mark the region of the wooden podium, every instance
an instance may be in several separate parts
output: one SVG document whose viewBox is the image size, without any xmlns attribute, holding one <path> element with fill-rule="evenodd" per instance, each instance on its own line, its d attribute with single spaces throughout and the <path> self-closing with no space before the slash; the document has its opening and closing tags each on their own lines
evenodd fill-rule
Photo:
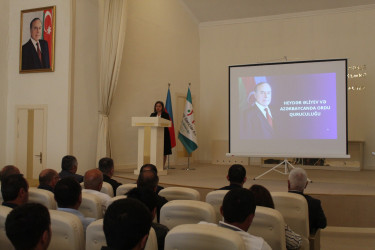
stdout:
<svg viewBox="0 0 375 250">
<path fill-rule="evenodd" d="M 168 171 L 163 169 L 163 162 L 164 154 L 163 156 L 164 146 L 164 127 L 171 127 L 171 121 L 160 117 L 132 117 L 132 127 L 138 127 L 138 165 L 136 170 L 134 170 L 134 174 L 138 175 L 141 167 L 145 164 L 150 163 L 156 166 L 158 170 L 158 175 L 166 175 Z"/>
</svg>

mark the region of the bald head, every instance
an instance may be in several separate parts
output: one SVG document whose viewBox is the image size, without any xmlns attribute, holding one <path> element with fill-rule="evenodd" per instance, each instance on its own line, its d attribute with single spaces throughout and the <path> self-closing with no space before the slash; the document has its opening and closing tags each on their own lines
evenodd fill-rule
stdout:
<svg viewBox="0 0 375 250">
<path fill-rule="evenodd" d="M 150 170 L 146 170 L 148 171 L 144 171 L 140 172 L 137 182 L 137 187 L 139 188 L 143 188 L 150 189 L 154 191 L 156 191 L 157 186 L 159 181 L 159 179 L 155 172 Z"/>
<path fill-rule="evenodd" d="M 90 189 L 98 191 L 100 191 L 102 187 L 103 180 L 103 176 L 102 172 L 98 169 L 93 169 L 87 171 L 84 176 L 84 185 L 85 189 Z"/>
<path fill-rule="evenodd" d="M 39 181 L 40 185 L 47 185 L 52 187 L 53 188 L 54 188 L 56 184 L 59 179 L 59 175 L 58 175 L 57 171 L 56 171 L 52 169 L 45 169 L 41 171 L 39 175 Z"/>
<path fill-rule="evenodd" d="M 2 181 L 2 180 L 10 175 L 16 174 L 20 174 L 20 172 L 18 168 L 16 166 L 12 165 L 8 165 L 4 167 L 3 168 L 0 173 L 0 181 Z"/>
</svg>

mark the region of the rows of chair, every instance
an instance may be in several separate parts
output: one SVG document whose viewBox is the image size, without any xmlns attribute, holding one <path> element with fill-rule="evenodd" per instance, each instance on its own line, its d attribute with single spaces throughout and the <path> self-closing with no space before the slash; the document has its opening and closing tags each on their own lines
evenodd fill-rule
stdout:
<svg viewBox="0 0 375 250">
<path fill-rule="evenodd" d="M 209 232 L 205 232 L 208 225 L 191 225 L 203 221 L 217 224 L 221 220 L 220 207 L 227 190 L 220 190 L 209 192 L 206 197 L 205 202 L 200 200 L 200 195 L 198 191 L 191 188 L 177 187 L 168 187 L 160 191 L 159 195 L 164 196 L 169 202 L 162 207 L 160 214 L 160 223 L 166 226 L 171 230 L 168 235 L 165 243 L 166 249 L 173 249 L 176 243 L 182 244 L 182 232 L 194 235 L 198 234 L 197 238 L 208 237 L 215 237 Z M 53 234 L 50 245 L 50 249 L 60 249 L 64 248 L 75 249 L 97 249 L 106 244 L 103 229 L 103 213 L 99 200 L 93 194 L 82 193 L 82 203 L 79 209 L 85 216 L 98 219 L 88 226 L 86 233 L 86 243 L 81 222 L 77 217 L 71 214 L 56 210 L 56 203 L 52 193 L 48 191 L 34 188 L 29 188 L 29 201 L 43 204 L 50 210 L 51 220 L 51 226 Z M 309 249 L 309 230 L 307 201 L 301 196 L 296 194 L 284 192 L 271 192 L 275 205 L 275 209 L 257 206 L 253 222 L 249 229 L 249 233 L 261 237 L 274 249 L 285 249 L 285 222 L 295 231 L 303 237 L 303 243 L 301 249 Z M 113 196 L 113 191 L 111 185 L 104 185 L 102 191 L 113 197 L 106 206 L 108 206 L 115 200 L 124 198 L 127 191 L 134 188 L 137 184 L 123 184 L 116 191 L 117 196 Z M 11 208 L 0 206 L 0 244 L 10 244 L 5 234 L 4 226 L 6 217 Z M 156 233 L 151 229 L 146 249 L 157 249 Z M 210 226 L 207 230 L 221 235 L 223 230 Z M 242 249 L 242 245 L 238 242 L 239 246 L 229 249 Z M 319 247 L 318 238 L 313 245 Z M 227 238 L 220 236 L 222 242 Z M 221 242 L 217 239 L 213 242 Z M 225 232 L 229 237 L 229 232 Z M 232 242 L 227 244 L 236 244 Z"/>
</svg>

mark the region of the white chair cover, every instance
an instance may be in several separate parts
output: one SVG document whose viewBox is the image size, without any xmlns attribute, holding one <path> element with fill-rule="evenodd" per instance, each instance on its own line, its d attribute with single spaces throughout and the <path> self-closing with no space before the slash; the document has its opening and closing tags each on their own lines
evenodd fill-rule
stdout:
<svg viewBox="0 0 375 250">
<path fill-rule="evenodd" d="M 226 194 L 229 190 L 216 190 L 209 192 L 206 196 L 206 202 L 210 204 L 214 207 L 216 215 L 216 223 L 218 223 L 221 219 L 222 221 L 222 216 L 220 212 L 220 208 L 222 205 L 223 199 Z"/>
<path fill-rule="evenodd" d="M 148 238 L 146 243 L 145 248 L 144 250 L 158 250 L 158 246 L 157 237 L 154 229 L 151 226 Z"/>
<path fill-rule="evenodd" d="M 54 194 L 51 192 L 47 190 L 35 188 L 36 187 L 30 187 L 29 190 L 29 196 L 28 203 L 37 203 L 41 204 L 45 206 L 49 209 L 53 209 L 56 210 L 57 206 L 56 202 L 54 198 Z"/>
<path fill-rule="evenodd" d="M 118 196 L 112 197 L 111 199 L 107 201 L 106 206 L 107 210 L 109 206 L 115 201 L 120 199 L 124 199 L 128 197 L 125 195 L 120 195 Z"/>
<path fill-rule="evenodd" d="M 102 205 L 100 199 L 93 194 L 86 193 L 82 193 L 82 202 L 79 208 L 79 210 L 85 217 L 89 217 L 99 219 L 103 218 Z"/>
<path fill-rule="evenodd" d="M 196 190 L 191 188 L 181 187 L 166 187 L 159 192 L 159 195 L 165 197 L 168 201 L 175 200 L 200 200 L 200 193 Z"/>
<path fill-rule="evenodd" d="M 12 209 L 12 208 L 0 205 L 0 249 L 14 249 L 13 245 L 11 243 L 6 234 L 5 227 L 5 223 L 7 216 Z"/>
<path fill-rule="evenodd" d="M 119 186 L 116 190 L 116 196 L 120 195 L 124 195 L 130 190 L 137 187 L 137 184 L 133 183 L 129 183 L 127 184 L 123 184 Z"/>
<path fill-rule="evenodd" d="M 103 218 L 92 223 L 87 227 L 86 232 L 86 250 L 100 250 L 102 246 L 107 246 L 105 235 L 103 229 Z M 158 250 L 157 239 L 156 234 L 153 228 L 151 226 L 148 239 L 145 248 L 145 250 Z"/>
<path fill-rule="evenodd" d="M 199 250 L 205 250 L 209 249 L 222 250 L 246 250 L 245 245 L 243 240 L 241 236 L 236 232 L 225 228 L 203 224 L 186 224 L 174 227 L 167 235 L 165 241 L 165 250 L 192 250 L 190 249 Z"/>
<path fill-rule="evenodd" d="M 51 218 L 51 224 L 52 236 L 50 244 L 48 249 L 61 250 L 71 249 L 78 250 L 83 250 L 85 244 L 84 239 L 84 235 L 82 223 L 79 218 L 75 215 L 66 212 L 55 210 L 49 210 Z"/>
<path fill-rule="evenodd" d="M 257 206 L 254 218 L 252 223 L 248 231 L 250 234 L 261 237 L 270 245 L 272 249 L 286 250 L 285 227 L 285 223 L 283 218 L 281 214 L 277 210 L 270 208 L 265 207 Z"/>
<path fill-rule="evenodd" d="M 279 211 L 282 215 L 287 225 L 295 232 L 301 235 L 302 239 L 302 245 L 301 249 L 309 249 L 309 226 L 308 207 L 306 199 L 301 195 L 293 193 L 283 192 L 270 192 L 274 202 L 275 209 Z"/>
<path fill-rule="evenodd" d="M 103 182 L 102 187 L 100 191 L 101 192 L 107 194 L 111 197 L 115 196 L 114 195 L 114 193 L 112 185 L 106 182 Z"/>
<path fill-rule="evenodd" d="M 93 222 L 87 227 L 86 232 L 86 250 L 100 250 L 102 246 L 107 246 L 107 245 L 103 229 L 103 219 L 99 219 L 99 220 Z"/>
<path fill-rule="evenodd" d="M 215 211 L 212 205 L 202 201 L 188 200 L 174 200 L 168 202 L 161 208 L 160 217 L 160 223 L 166 226 L 171 229 L 178 225 L 184 224 L 188 224 L 197 223 L 201 221 L 207 221 L 205 222 L 215 223 L 216 217 Z"/>
</svg>

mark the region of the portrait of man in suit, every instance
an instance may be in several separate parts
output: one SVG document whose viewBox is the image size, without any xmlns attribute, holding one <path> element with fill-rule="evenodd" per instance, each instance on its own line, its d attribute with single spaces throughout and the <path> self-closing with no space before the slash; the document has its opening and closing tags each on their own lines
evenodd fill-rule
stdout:
<svg viewBox="0 0 375 250">
<path fill-rule="evenodd" d="M 274 137 L 274 119 L 271 110 L 269 106 L 271 102 L 272 98 L 272 89 L 269 83 L 265 82 L 259 82 L 254 88 L 254 92 L 255 102 L 249 109 L 245 110 L 244 115 L 244 126 L 243 133 L 244 139 L 270 139 Z"/>
<path fill-rule="evenodd" d="M 20 73 L 32 73 L 39 72 L 54 71 L 54 58 L 55 16 L 56 6 L 49 6 L 47 7 L 37 8 L 35 9 L 21 10 L 21 22 L 20 45 L 20 60 L 19 67 Z"/>
<path fill-rule="evenodd" d="M 34 18 L 30 24 L 30 37 L 29 41 L 22 46 L 22 70 L 41 69 L 46 68 L 50 68 L 49 54 L 48 43 L 44 40 L 41 39 L 43 30 L 42 25 L 42 21 L 38 18 Z"/>
</svg>

